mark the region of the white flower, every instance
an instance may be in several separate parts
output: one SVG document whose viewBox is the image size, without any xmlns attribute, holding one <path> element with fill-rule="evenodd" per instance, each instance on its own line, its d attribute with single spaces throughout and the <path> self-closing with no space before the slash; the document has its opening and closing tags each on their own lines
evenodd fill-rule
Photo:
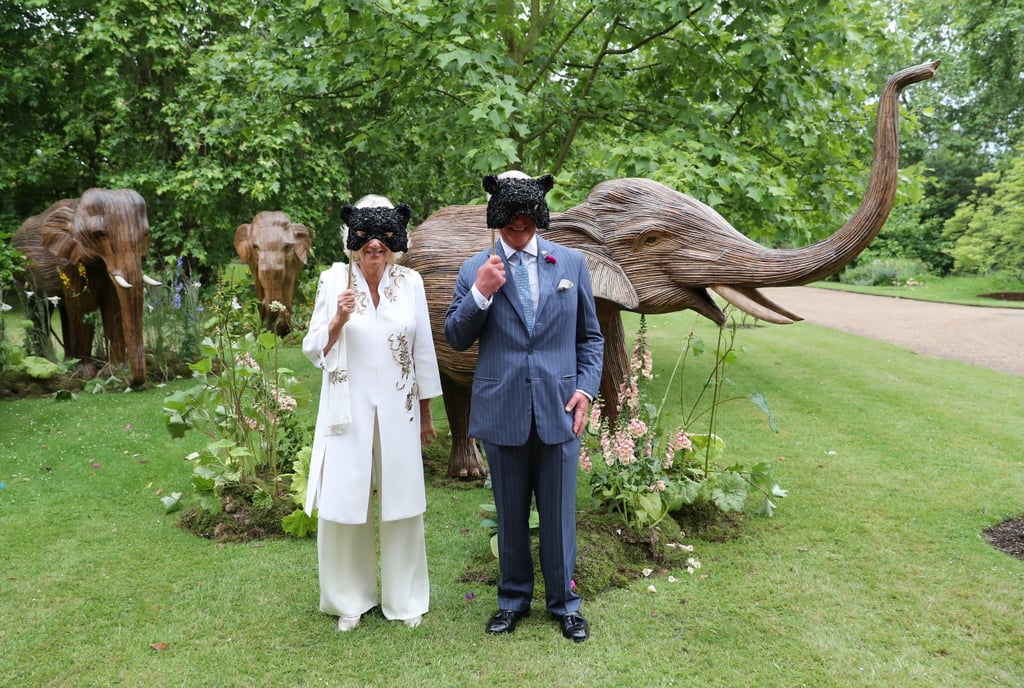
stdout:
<svg viewBox="0 0 1024 688">
<path fill-rule="evenodd" d="M 232 310 L 241 310 L 242 308 L 240 304 L 238 302 L 237 297 L 232 299 L 230 306 Z"/>
<path fill-rule="evenodd" d="M 669 575 L 667 579 L 669 583 L 673 583 L 677 582 L 677 579 L 673 576 Z"/>
<path fill-rule="evenodd" d="M 61 298 L 60 296 L 51 296 L 46 298 L 53 306 L 55 306 L 59 305 Z"/>
<path fill-rule="evenodd" d="M 286 306 L 277 300 L 273 300 L 269 306 L 269 310 L 272 312 L 278 313 L 286 311 Z"/>
<path fill-rule="evenodd" d="M 643 577 L 647 578 L 648 577 L 653 573 L 653 569 L 649 568 L 643 568 L 642 573 Z"/>
<path fill-rule="evenodd" d="M 647 587 L 647 591 L 651 593 L 656 593 L 657 591 L 654 585 L 650 585 Z"/>
<path fill-rule="evenodd" d="M 0 302 L 0 312 L 6 312 L 12 310 L 13 307 L 8 304 Z"/>
</svg>

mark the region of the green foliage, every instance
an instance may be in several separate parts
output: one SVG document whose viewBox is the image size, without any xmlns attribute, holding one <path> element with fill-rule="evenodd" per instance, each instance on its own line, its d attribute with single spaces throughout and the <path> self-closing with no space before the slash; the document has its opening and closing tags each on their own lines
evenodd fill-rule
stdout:
<svg viewBox="0 0 1024 688">
<path fill-rule="evenodd" d="M 311 447 L 305 445 L 297 453 L 292 466 L 294 472 L 284 477 L 290 478 L 290 492 L 293 501 L 298 507 L 289 515 L 282 519 L 282 527 L 284 532 L 300 538 L 306 537 L 317 531 L 317 510 L 313 510 L 312 516 L 307 515 L 303 509 L 307 495 L 308 483 L 308 476 L 312 453 Z"/>
<path fill-rule="evenodd" d="M 241 483 L 255 484 L 254 500 L 279 498 L 282 470 L 293 463 L 310 444 L 310 429 L 293 414 L 298 405 L 309 401 L 309 391 L 290 370 L 279 364 L 280 340 L 274 332 L 260 331 L 261 319 L 255 302 L 248 311 L 239 304 L 243 288 L 231 281 L 223 281 L 212 303 L 205 329 L 212 333 L 200 343 L 201 359 L 189 365 L 197 382 L 193 387 L 173 392 L 164 399 L 165 426 L 172 437 L 183 437 L 188 430 L 199 430 L 211 440 L 206 446 L 191 454 L 193 492 L 203 510 L 217 515 L 225 488 Z"/>
<path fill-rule="evenodd" d="M 989 173 L 978 177 L 976 190 L 957 210 L 953 217 L 945 223 L 945 236 L 955 242 L 949 253 L 955 259 L 955 269 L 962 272 L 983 274 L 995 271 L 1006 272 L 1024 283 L 1024 152 L 1014 158 L 1006 171 Z"/>
<path fill-rule="evenodd" d="M 201 319 L 205 308 L 201 296 L 201 283 L 192 277 L 191 271 L 183 256 L 176 259 L 169 257 L 159 280 L 161 285 L 146 285 L 146 305 L 143 311 L 144 339 L 148 355 L 147 364 L 149 374 L 159 380 L 166 381 L 175 377 L 182 366 L 198 359 L 201 330 Z"/>
<path fill-rule="evenodd" d="M 853 210 L 867 179 L 873 99 L 887 75 L 910 64 L 904 17 L 881 23 L 876 0 L 774 0 L 738 9 L 718 3 L 637 0 L 567 3 L 465 5 L 417 0 L 281 2 L 155 5 L 121 0 L 94 6 L 62 0 L 4 5 L 1 100 L 5 115 L 0 140 L 7 154 L 0 166 L 0 205 L 20 219 L 61 197 L 73 197 L 89 186 L 133 187 L 148 201 L 154 259 L 187 254 L 204 267 L 220 265 L 232 258 L 231 230 L 261 210 L 278 209 L 317 231 L 315 258 L 328 263 L 341 257 L 339 205 L 372 191 L 411 203 L 417 221 L 446 205 L 484 200 L 479 176 L 511 167 L 556 174 L 555 210 L 578 203 L 596 182 L 625 174 L 652 177 L 721 208 L 732 223 L 755 238 L 774 243 L 798 243 L 827 233 Z M 904 132 L 916 127 L 913 99 L 908 99 Z"/>
<path fill-rule="evenodd" d="M 581 446 L 580 464 L 589 481 L 593 494 L 604 507 L 619 514 L 627 527 L 637 530 L 656 527 L 669 513 L 696 502 L 713 504 L 721 512 L 742 512 L 751 493 L 760 496 L 758 512 L 771 516 L 775 507 L 772 498 L 787 495 L 773 480 L 771 463 L 761 462 L 751 469 L 738 464 L 726 466 L 724 462 L 725 441 L 715 432 L 718 406 L 728 401 L 720 396 L 724 366 L 734 361 L 735 324 L 728 339 L 720 338 L 712 371 L 691 407 L 683 410 L 684 424 L 671 432 L 662 426 L 664 407 L 676 373 L 683 374 L 686 360 L 691 353 L 696 357 L 705 351 L 703 341 L 691 330 L 678 357 L 660 406 L 656 406 L 648 400 L 647 385 L 652 379 L 653 361 L 647 335 L 646 318 L 642 315 L 631 355 L 629 377 L 620 387 L 617 411 L 610 420 L 599 399 L 592 408 L 587 440 Z M 709 418 L 707 433 L 695 433 L 685 430 L 706 414 Z M 763 394 L 748 397 L 768 415 L 772 427 L 777 430 Z M 699 411 L 701 400 L 709 390 L 713 399 Z"/>
<path fill-rule="evenodd" d="M 953 266 L 953 261 L 946 251 L 952 244 L 942 236 L 943 224 L 947 216 L 944 202 L 937 196 L 940 192 L 934 181 L 928 183 L 925 197 L 918 203 L 902 203 L 894 208 L 881 232 L 846 271 L 877 259 L 904 259 L 910 262 L 924 264 L 924 272 L 934 275 L 947 275 Z M 948 214 L 952 214 L 954 206 L 949 207 Z"/>
<path fill-rule="evenodd" d="M 915 286 L 926 282 L 928 277 L 927 267 L 922 261 L 906 258 L 876 258 L 871 260 L 858 262 L 855 266 L 846 268 L 839 276 L 839 282 L 846 284 L 864 286 L 880 286 L 885 285 L 898 286 Z"/>
<path fill-rule="evenodd" d="M 9 291 L 23 268 L 25 261 L 24 255 L 10 243 L 11 234 L 0 229 L 0 314 L 10 312 L 14 307 L 5 300 L 5 292 Z M 0 317 L 0 370 L 20 363 L 19 348 L 14 346 L 7 338 L 6 329 L 6 319 Z"/>
</svg>

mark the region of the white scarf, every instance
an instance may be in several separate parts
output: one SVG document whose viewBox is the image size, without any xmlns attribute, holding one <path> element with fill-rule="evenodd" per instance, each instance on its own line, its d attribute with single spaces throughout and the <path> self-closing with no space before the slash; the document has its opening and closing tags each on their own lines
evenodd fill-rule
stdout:
<svg viewBox="0 0 1024 688">
<path fill-rule="evenodd" d="M 345 327 L 326 357 L 321 350 L 320 365 L 324 372 L 323 381 L 327 391 L 325 396 L 327 419 L 325 434 L 330 435 L 338 435 L 343 433 L 346 427 L 351 421 L 351 405 L 349 389 Z M 337 310 L 337 296 L 348 287 L 347 266 L 343 263 L 335 263 L 333 272 L 335 283 L 326 293 L 334 295 L 334 299 L 328 304 L 328 322 L 333 318 Z"/>
</svg>

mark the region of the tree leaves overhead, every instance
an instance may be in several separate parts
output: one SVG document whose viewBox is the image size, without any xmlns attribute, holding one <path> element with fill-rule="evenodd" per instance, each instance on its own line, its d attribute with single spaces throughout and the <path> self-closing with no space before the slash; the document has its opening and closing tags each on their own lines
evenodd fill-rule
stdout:
<svg viewBox="0 0 1024 688">
<path fill-rule="evenodd" d="M 878 19 L 884 6 L 872 0 L 766 0 L 745 3 L 662 0 L 435 2 L 424 0 L 308 0 L 304 5 L 282 2 L 161 3 L 158 7 L 142 0 L 36 2 L 18 5 L 0 0 L 5 25 L 2 67 L 15 76 L 0 88 L 6 123 L 0 131 L 11 154 L 0 175 L 0 202 L 20 219 L 60 197 L 76 195 L 89 186 L 133 186 L 149 203 L 154 255 L 187 253 L 210 265 L 232 257 L 233 228 L 264 209 L 278 209 L 317 230 L 318 260 L 336 259 L 339 204 L 375 192 L 412 205 L 415 223 L 445 205 L 482 201 L 481 175 L 515 167 L 532 174 L 555 173 L 559 182 L 549 199 L 556 210 L 577 204 L 597 181 L 621 176 L 648 176 L 707 201 L 749 236 L 771 243 L 805 243 L 835 230 L 860 200 L 870 161 L 874 103 L 886 76 L 912 63 L 904 36 Z M 904 136 L 913 131 L 916 90 L 908 95 Z"/>
</svg>

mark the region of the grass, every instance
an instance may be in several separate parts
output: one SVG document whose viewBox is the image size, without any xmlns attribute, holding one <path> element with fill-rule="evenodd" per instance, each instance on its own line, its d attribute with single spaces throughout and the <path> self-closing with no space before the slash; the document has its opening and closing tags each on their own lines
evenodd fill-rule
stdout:
<svg viewBox="0 0 1024 688">
<path fill-rule="evenodd" d="M 512 637 L 486 637 L 482 626 L 495 607 L 495 588 L 459 582 L 466 565 L 487 547 L 478 508 L 491 494 L 475 484 L 451 488 L 440 478 L 428 478 L 427 542 L 432 592 L 432 610 L 416 631 L 372 614 L 351 634 L 337 634 L 333 618 L 319 614 L 315 542 L 291 540 L 222 545 L 189 535 L 163 514 L 157 493 L 185 489 L 188 471 L 182 459 L 200 439 L 169 439 L 159 410 L 167 388 L 123 394 L 80 395 L 74 403 L 32 398 L 0 402 L 0 406 L 0 686 L 440 686 L 548 685 L 628 686 L 869 686 L 1024 685 L 1021 625 L 1024 563 L 988 547 L 980 530 L 1024 511 L 1023 379 L 937 358 L 803 323 L 740 330 L 737 341 L 748 353 L 727 369 L 729 390 L 766 394 L 781 430 L 769 432 L 762 413 L 746 401 L 725 404 L 719 428 L 731 457 L 748 464 L 761 458 L 776 461 L 776 478 L 789 492 L 773 519 L 747 518 L 729 540 L 688 539 L 704 566 L 696 576 L 670 571 L 593 599 L 583 592 L 593 638 L 579 646 L 563 640 L 539 602 Z M 648 318 L 656 371 L 663 384 L 695 316 L 683 313 Z M 687 366 L 688 381 L 698 378 L 707 363 L 700 357 Z M 702 320 L 697 330 L 710 344 L 716 331 Z M 635 332 L 636 318 L 627 317 L 627 333 Z"/>
<path fill-rule="evenodd" d="M 873 295 L 885 296 L 968 305 L 1010 308 L 1024 308 L 1024 301 L 1003 300 L 983 297 L 982 295 L 1003 292 L 1024 292 L 1024 284 L 1008 276 L 999 274 L 990 276 L 950 276 L 941 278 L 933 277 L 911 286 L 870 286 L 846 284 L 828 281 L 815 282 L 812 286 Z"/>
</svg>

